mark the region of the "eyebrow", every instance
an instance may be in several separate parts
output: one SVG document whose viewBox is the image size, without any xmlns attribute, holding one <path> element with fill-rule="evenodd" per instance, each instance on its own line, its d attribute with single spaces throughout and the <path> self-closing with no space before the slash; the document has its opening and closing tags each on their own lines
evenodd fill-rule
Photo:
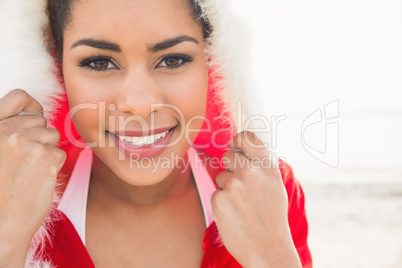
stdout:
<svg viewBox="0 0 402 268">
<path fill-rule="evenodd" d="M 185 35 L 173 38 L 148 46 L 147 50 L 153 53 L 173 47 L 181 43 L 186 41 L 196 43 L 194 44 L 199 44 L 199 41 L 192 37 Z M 102 40 L 93 39 L 89 38 L 85 38 L 78 41 L 74 43 L 71 47 L 72 49 L 81 45 L 84 45 L 100 49 L 109 50 L 116 52 L 120 52 L 122 51 L 119 45 L 114 43 Z"/>
<path fill-rule="evenodd" d="M 162 42 L 154 44 L 148 47 L 148 51 L 155 53 L 156 52 L 170 48 L 180 43 L 187 41 L 192 42 L 198 45 L 199 43 L 199 41 L 192 37 L 185 35 L 183 35 L 181 36 L 166 40 Z"/>
<path fill-rule="evenodd" d="M 100 49 L 109 50 L 116 52 L 121 52 L 121 50 L 120 46 L 114 43 L 108 42 L 103 40 L 91 39 L 81 39 L 73 44 L 71 47 L 71 49 L 81 45 L 84 45 Z"/>
</svg>

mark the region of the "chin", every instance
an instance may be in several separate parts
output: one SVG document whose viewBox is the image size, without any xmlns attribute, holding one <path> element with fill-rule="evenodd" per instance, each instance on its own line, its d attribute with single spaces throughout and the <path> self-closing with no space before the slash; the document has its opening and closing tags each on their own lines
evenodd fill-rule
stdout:
<svg viewBox="0 0 402 268">
<path fill-rule="evenodd" d="M 93 148 L 93 152 L 100 161 L 97 164 L 98 174 L 107 174 L 107 176 L 114 176 L 124 182 L 133 186 L 150 186 L 158 184 L 165 180 L 173 171 L 182 172 L 184 167 L 187 167 L 182 160 L 190 146 L 184 138 L 183 140 L 174 146 L 168 148 L 162 153 L 156 157 L 148 158 L 132 158 L 128 157 L 116 147 L 112 148 Z M 103 167 L 99 167 L 100 163 Z"/>
<path fill-rule="evenodd" d="M 161 168 L 157 165 L 152 164 L 150 167 L 144 167 L 138 166 L 133 162 L 132 167 L 126 168 L 123 170 L 120 169 L 114 173 L 123 181 L 133 186 L 138 186 L 140 187 L 156 185 L 163 181 L 173 172 L 174 168 Z M 141 165 L 140 163 L 137 165 Z"/>
</svg>

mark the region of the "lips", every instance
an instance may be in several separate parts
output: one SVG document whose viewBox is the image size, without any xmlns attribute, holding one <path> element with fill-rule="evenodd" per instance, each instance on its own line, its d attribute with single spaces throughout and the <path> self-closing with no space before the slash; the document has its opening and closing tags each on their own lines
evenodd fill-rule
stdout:
<svg viewBox="0 0 402 268">
<path fill-rule="evenodd" d="M 129 158 L 133 159 L 152 158 L 157 156 L 161 154 L 167 148 L 174 133 L 177 128 L 177 126 L 173 127 L 167 128 L 162 129 L 152 130 L 141 132 L 128 131 L 111 133 L 109 131 L 110 136 L 115 142 L 118 149 Z"/>
</svg>

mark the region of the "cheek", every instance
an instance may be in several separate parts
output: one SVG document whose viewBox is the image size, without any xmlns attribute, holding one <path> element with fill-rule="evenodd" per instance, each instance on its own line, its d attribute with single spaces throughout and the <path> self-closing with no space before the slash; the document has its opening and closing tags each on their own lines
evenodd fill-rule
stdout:
<svg viewBox="0 0 402 268">
<path fill-rule="evenodd" d="M 208 69 L 204 72 L 196 72 L 192 75 L 185 76 L 178 82 L 170 84 L 170 91 L 175 93 L 170 94 L 169 103 L 175 105 L 180 111 L 185 120 L 185 131 L 189 141 L 194 141 L 203 125 L 205 117 L 207 103 L 208 81 Z"/>
<path fill-rule="evenodd" d="M 166 91 L 165 98 L 166 102 L 175 106 L 180 111 L 187 122 L 195 117 L 201 117 L 205 116 L 207 99 L 208 83 L 208 71 L 205 67 L 205 72 L 200 66 L 198 71 L 188 72 L 188 75 L 183 75 L 178 79 L 174 81 L 168 81 L 164 86 Z M 195 120 L 194 122 L 201 121 L 199 120 Z"/>
<path fill-rule="evenodd" d="M 82 138 L 88 142 L 92 142 L 94 138 L 98 134 L 100 123 L 105 121 L 104 118 L 104 113 L 99 112 L 107 106 L 104 100 L 105 99 L 100 92 L 102 92 L 99 87 L 101 87 L 100 83 L 83 76 L 76 72 L 71 68 L 69 69 L 67 65 L 64 70 L 64 78 L 70 111 L 74 125 Z"/>
<path fill-rule="evenodd" d="M 170 85 L 169 91 L 174 93 L 169 95 L 168 103 L 173 104 L 180 113 L 185 120 L 185 126 L 187 130 L 192 130 L 196 131 L 200 129 L 203 123 L 206 110 L 208 83 L 207 76 L 198 75 L 200 76 L 189 76 L 185 78 L 180 81 Z"/>
<path fill-rule="evenodd" d="M 70 108 L 72 108 L 77 105 L 88 104 L 95 104 L 99 105 L 99 103 L 107 101 L 115 91 L 113 87 L 117 85 L 113 80 L 113 76 L 100 76 L 98 73 L 82 69 L 77 67 L 77 64 L 72 56 L 66 56 L 67 60 L 63 64 L 63 75 Z"/>
</svg>

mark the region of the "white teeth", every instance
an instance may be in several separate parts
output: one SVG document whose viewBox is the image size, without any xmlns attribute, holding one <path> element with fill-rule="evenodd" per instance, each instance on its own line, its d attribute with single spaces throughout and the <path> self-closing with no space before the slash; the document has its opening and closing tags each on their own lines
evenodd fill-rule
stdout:
<svg viewBox="0 0 402 268">
<path fill-rule="evenodd" d="M 165 137 L 169 131 L 166 131 L 166 132 L 158 134 L 147 136 L 139 137 L 121 136 L 117 136 L 120 140 L 131 144 L 137 146 L 146 146 L 152 144 L 161 139 Z"/>
</svg>

